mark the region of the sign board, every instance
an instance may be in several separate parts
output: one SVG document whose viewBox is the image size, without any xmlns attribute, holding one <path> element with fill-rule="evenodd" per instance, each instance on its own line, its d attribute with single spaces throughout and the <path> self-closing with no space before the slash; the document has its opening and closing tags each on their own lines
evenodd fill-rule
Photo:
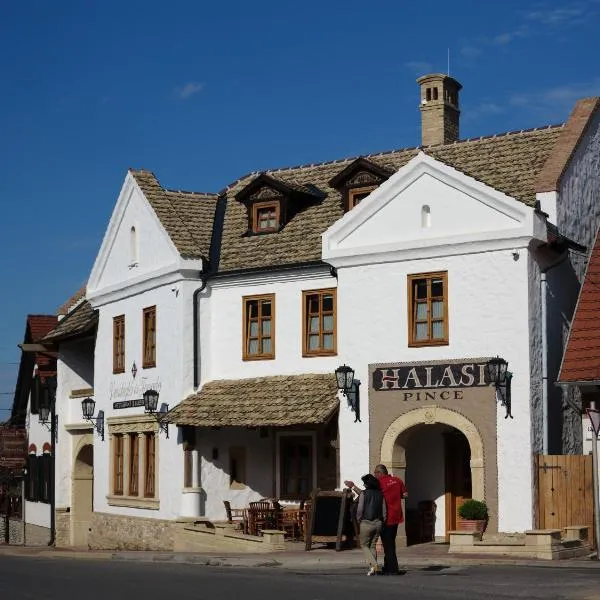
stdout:
<svg viewBox="0 0 600 600">
<path fill-rule="evenodd" d="M 353 530 L 350 512 L 350 504 L 347 492 L 343 491 L 322 491 L 316 488 L 311 495 L 311 508 L 305 544 L 305 550 L 310 550 L 313 543 L 328 543 L 335 542 L 337 551 L 341 550 L 342 542 L 353 537 Z"/>
<path fill-rule="evenodd" d="M 115 402 L 113 404 L 113 409 L 121 409 L 137 407 L 144 407 L 144 398 L 130 400 Z"/>
<path fill-rule="evenodd" d="M 4 426 L 0 426 L 0 469 L 11 470 L 20 470 L 26 467 L 28 444 L 27 431 L 23 428 L 19 428 Z"/>
<path fill-rule="evenodd" d="M 472 362 L 470 363 L 439 363 L 411 365 L 400 365 L 392 367 L 374 369 L 372 379 L 373 390 L 378 391 L 406 390 L 413 392 L 423 389 L 431 390 L 476 387 L 489 385 L 486 369 L 487 362 Z"/>
</svg>

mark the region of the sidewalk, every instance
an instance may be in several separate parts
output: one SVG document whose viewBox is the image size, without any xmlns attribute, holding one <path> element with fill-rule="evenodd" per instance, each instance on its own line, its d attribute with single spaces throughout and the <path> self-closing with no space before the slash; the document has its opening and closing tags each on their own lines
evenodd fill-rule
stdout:
<svg viewBox="0 0 600 600">
<path fill-rule="evenodd" d="M 220 553 L 222 554 L 157 552 L 147 551 L 91 551 L 83 549 L 61 549 L 42 547 L 0 546 L 0 555 L 63 559 L 108 560 L 143 563 L 165 563 L 255 568 L 275 568 L 293 570 L 322 570 L 364 568 L 365 564 L 364 556 L 361 550 L 355 549 L 339 552 L 329 549 L 317 549 L 307 552 L 300 549 L 274 553 L 248 554 Z M 502 565 L 561 568 L 585 568 L 596 569 L 600 568 L 600 561 L 594 560 L 571 559 L 550 561 L 540 560 L 516 559 L 508 556 L 448 555 L 448 546 L 441 544 L 423 544 L 398 551 L 398 557 L 401 567 L 410 570 L 429 568 L 458 567 L 485 565 Z"/>
</svg>

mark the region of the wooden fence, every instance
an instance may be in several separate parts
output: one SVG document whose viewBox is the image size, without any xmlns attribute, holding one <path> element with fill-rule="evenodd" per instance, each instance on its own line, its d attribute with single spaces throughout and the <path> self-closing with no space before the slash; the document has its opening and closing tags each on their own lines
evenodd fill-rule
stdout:
<svg viewBox="0 0 600 600">
<path fill-rule="evenodd" d="M 593 538 L 594 513 L 592 463 L 592 457 L 588 455 L 537 455 L 538 486 L 538 529 L 562 529 L 569 525 L 586 525 L 590 527 L 591 542 Z"/>
</svg>

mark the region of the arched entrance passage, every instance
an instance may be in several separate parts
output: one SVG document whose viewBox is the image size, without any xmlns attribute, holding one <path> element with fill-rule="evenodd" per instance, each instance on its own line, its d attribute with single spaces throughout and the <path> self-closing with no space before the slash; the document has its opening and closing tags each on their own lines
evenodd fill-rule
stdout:
<svg viewBox="0 0 600 600">
<path fill-rule="evenodd" d="M 72 513 L 71 517 L 72 545 L 78 547 L 87 547 L 89 529 L 91 525 L 93 508 L 93 447 L 91 436 L 84 436 L 75 454 L 72 476 Z"/>
<path fill-rule="evenodd" d="M 380 462 L 391 467 L 394 473 L 406 481 L 407 469 L 407 449 L 421 431 L 422 435 L 435 433 L 450 440 L 450 446 L 445 442 L 444 457 L 450 448 L 460 448 L 464 439 L 468 445 L 468 449 L 456 455 L 456 461 L 461 461 L 465 451 L 469 454 L 470 482 L 470 494 L 473 498 L 485 500 L 484 444 L 479 431 L 471 421 L 461 414 L 451 410 L 437 406 L 430 406 L 412 410 L 396 418 L 385 431 L 381 445 Z M 398 534 L 399 544 L 407 545 L 406 529 L 401 527 Z M 447 478 L 447 466 L 443 464 L 439 466 L 444 472 L 443 478 Z M 436 533 L 439 537 L 440 527 L 438 522 Z M 423 428 L 423 426 L 436 426 L 431 428 Z M 454 510 L 451 506 L 444 510 Z M 444 534 L 446 528 L 444 523 Z"/>
</svg>

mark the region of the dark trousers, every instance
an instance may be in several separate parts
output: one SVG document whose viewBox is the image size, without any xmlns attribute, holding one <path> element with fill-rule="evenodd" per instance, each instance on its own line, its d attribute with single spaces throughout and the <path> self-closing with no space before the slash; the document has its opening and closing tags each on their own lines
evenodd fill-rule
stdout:
<svg viewBox="0 0 600 600">
<path fill-rule="evenodd" d="M 384 524 L 381 533 L 381 537 L 384 553 L 384 562 L 383 571 L 386 573 L 397 573 L 399 570 L 398 562 L 396 552 L 396 540 L 398 525 L 392 525 Z"/>
</svg>

